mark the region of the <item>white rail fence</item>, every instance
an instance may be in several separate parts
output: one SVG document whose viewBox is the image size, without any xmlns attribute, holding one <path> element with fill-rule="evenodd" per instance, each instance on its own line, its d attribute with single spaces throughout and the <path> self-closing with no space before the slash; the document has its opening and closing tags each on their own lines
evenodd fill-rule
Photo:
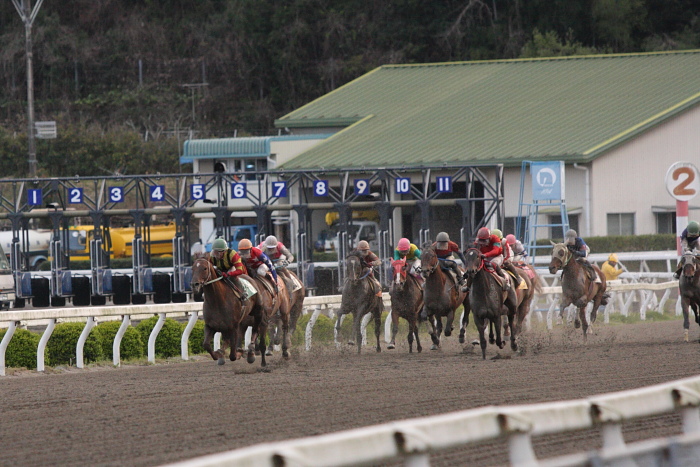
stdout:
<svg viewBox="0 0 700 467">
<path fill-rule="evenodd" d="M 492 406 L 429 417 L 411 419 L 318 436 L 274 443 L 266 443 L 224 453 L 206 456 L 169 465 L 180 467 L 269 466 L 357 466 L 402 459 L 405 466 L 430 466 L 430 453 L 497 438 L 508 438 L 510 465 L 517 467 L 548 466 L 552 467 L 575 466 L 696 466 L 700 456 L 700 376 L 638 389 L 607 394 L 577 400 L 514 406 Z M 601 429 L 602 445 L 601 450 L 552 458 L 541 461 L 536 458 L 531 442 L 532 436 L 544 435 L 591 428 Z M 683 435 L 669 439 L 662 439 L 626 444 L 622 432 L 622 423 L 641 418 L 674 412 L 681 411 Z"/>
<path fill-rule="evenodd" d="M 122 324 L 113 343 L 113 365 L 120 366 L 120 342 L 132 319 L 141 319 L 158 316 L 158 320 L 149 337 L 147 349 L 148 362 L 155 362 L 155 341 L 166 317 L 186 318 L 188 322 L 181 337 L 181 359 L 188 360 L 188 339 L 202 309 L 202 302 L 188 302 L 190 303 L 70 308 L 55 308 L 19 311 L 14 309 L 0 313 L 0 328 L 8 328 L 0 344 L 0 376 L 5 376 L 5 360 L 6 350 L 17 327 L 32 325 L 45 327 L 37 349 L 37 371 L 45 371 L 44 350 L 57 322 L 64 320 L 78 321 L 86 319 L 86 325 L 76 346 L 76 367 L 84 368 L 83 347 L 89 333 L 99 320 L 121 320 Z M 669 273 L 659 274 L 625 273 L 629 280 L 644 280 L 653 282 L 613 283 L 608 287 L 612 295 L 611 302 L 617 300 L 622 314 L 628 314 L 630 307 L 635 301 L 641 305 L 639 311 L 641 319 L 645 319 L 646 310 L 657 310 L 662 312 L 673 290 L 677 289 L 677 281 L 655 283 L 657 279 L 668 277 Z M 561 291 L 557 276 L 542 274 L 544 281 L 550 280 L 553 284 L 543 288 L 542 297 L 536 297 L 536 304 L 545 303 L 545 308 L 535 307 L 525 324 L 529 329 L 533 313 L 551 329 L 558 318 Z M 304 313 L 311 313 L 305 332 L 305 349 L 310 351 L 314 324 L 322 313 L 333 319 L 340 306 L 340 295 L 307 297 L 304 302 Z M 389 343 L 391 331 L 391 320 L 387 317 L 384 324 L 385 341 Z M 366 326 L 372 316 L 367 315 L 363 321 L 363 344 L 366 344 Z M 608 305 L 604 311 L 605 322 L 609 322 L 609 316 L 614 305 Z M 390 297 L 384 293 L 385 308 L 390 309 Z M 217 334 L 214 344 L 218 349 L 221 337 Z M 680 307 L 676 306 L 676 313 L 680 314 Z M 249 332 L 245 343 L 249 342 Z"/>
</svg>

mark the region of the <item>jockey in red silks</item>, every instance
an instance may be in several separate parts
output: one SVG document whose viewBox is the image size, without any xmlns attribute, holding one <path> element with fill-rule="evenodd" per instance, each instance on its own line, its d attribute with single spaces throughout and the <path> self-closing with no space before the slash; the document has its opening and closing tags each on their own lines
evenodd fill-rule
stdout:
<svg viewBox="0 0 700 467">
<path fill-rule="evenodd" d="M 272 262 L 274 264 L 280 263 L 281 264 L 286 264 L 294 261 L 294 257 L 282 242 L 279 242 L 275 236 L 269 235 L 258 247 L 258 249 L 262 250 L 265 254 Z M 279 270 L 279 274 L 285 275 L 285 277 L 289 277 L 286 268 Z"/>
<path fill-rule="evenodd" d="M 378 267 L 381 265 L 381 261 L 374 253 L 370 251 L 370 247 L 368 241 L 362 240 L 358 243 L 356 248 L 360 256 L 363 269 L 363 275 L 367 274 L 377 291 L 376 294 L 378 297 L 382 297 L 382 287 L 378 280 L 374 276 L 373 267 Z"/>
<path fill-rule="evenodd" d="M 247 300 L 247 294 L 245 289 L 240 282 L 238 276 L 247 273 L 246 269 L 238 253 L 234 250 L 229 248 L 228 244 L 224 238 L 219 237 L 212 243 L 212 253 L 209 257 L 209 261 L 221 271 L 224 278 L 230 278 L 242 301 Z"/>
<path fill-rule="evenodd" d="M 478 232 L 474 247 L 480 251 L 484 258 L 484 261 L 492 266 L 495 271 L 503 278 L 503 290 L 509 290 L 509 284 L 503 271 L 500 267 L 503 261 L 503 250 L 498 236 L 492 234 L 487 227 L 481 227 Z M 462 289 L 468 289 L 470 284 L 466 284 L 468 285 Z"/>
<path fill-rule="evenodd" d="M 248 239 L 242 239 L 239 243 L 239 253 L 244 264 L 249 274 L 252 272 L 253 274 L 262 278 L 267 277 L 271 273 L 271 280 L 274 287 L 275 294 L 278 294 L 277 277 L 277 273 L 269 258 L 257 247 L 253 247 L 251 241 Z"/>
</svg>

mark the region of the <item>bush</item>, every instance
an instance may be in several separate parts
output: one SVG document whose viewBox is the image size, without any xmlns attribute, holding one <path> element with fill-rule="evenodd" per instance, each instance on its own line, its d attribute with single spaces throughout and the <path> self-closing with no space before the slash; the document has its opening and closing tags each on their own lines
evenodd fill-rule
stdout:
<svg viewBox="0 0 700 467">
<path fill-rule="evenodd" d="M 188 350 L 190 354 L 194 355 L 204 353 L 206 352 L 202 345 L 204 338 L 204 329 L 205 323 L 202 319 L 196 321 L 195 325 L 192 330 L 189 337 L 188 342 Z M 187 323 L 182 323 L 182 331 L 183 333 Z"/>
<path fill-rule="evenodd" d="M 57 324 L 47 346 L 51 365 L 67 364 L 72 365 L 76 359 L 76 346 L 80 336 L 85 326 L 85 323 L 68 322 Z M 99 332 L 90 332 L 85 342 L 83 353 L 85 363 L 98 361 L 104 358 L 102 350 L 102 344 Z"/>
<path fill-rule="evenodd" d="M 19 368 L 24 367 L 30 369 L 37 369 L 37 349 L 41 337 L 40 335 L 24 329 L 16 329 L 10 342 L 6 350 L 5 361 L 6 366 Z M 49 359 L 48 349 L 45 349 L 44 361 L 48 365 Z M 7 329 L 0 329 L 0 341 L 5 336 Z"/>
<path fill-rule="evenodd" d="M 180 344 L 182 327 L 180 323 L 171 318 L 166 318 L 162 328 L 156 339 L 155 346 L 155 351 L 157 356 L 163 358 L 167 358 L 179 355 L 181 349 Z M 144 352 L 147 356 L 147 349 L 149 337 L 159 317 L 155 316 L 154 317 L 141 321 L 136 327 L 140 334 L 144 347 Z"/>
<path fill-rule="evenodd" d="M 312 343 L 334 343 L 334 321 L 326 316 L 321 314 L 318 318 L 313 328 L 312 335 Z M 292 344 L 293 346 L 305 344 L 305 335 L 307 326 L 312 314 L 310 313 L 301 316 L 298 321 L 296 330 L 292 336 Z M 353 322 L 351 318 L 349 322 Z M 345 321 L 348 321 L 347 317 Z"/>
<path fill-rule="evenodd" d="M 122 338 L 120 345 L 120 358 L 124 360 L 142 358 L 144 355 L 144 345 L 140 333 L 133 326 L 128 326 Z M 101 323 L 95 328 L 101 337 L 103 354 L 106 359 L 113 360 L 113 344 L 117 333 L 121 325 L 121 321 L 109 321 Z"/>
</svg>

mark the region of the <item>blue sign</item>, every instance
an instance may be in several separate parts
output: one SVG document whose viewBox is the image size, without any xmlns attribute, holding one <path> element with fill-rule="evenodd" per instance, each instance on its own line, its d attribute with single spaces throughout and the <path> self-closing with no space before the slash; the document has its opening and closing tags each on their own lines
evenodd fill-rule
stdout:
<svg viewBox="0 0 700 467">
<path fill-rule="evenodd" d="M 110 187 L 109 190 L 109 197 L 110 201 L 114 203 L 123 202 L 124 200 L 124 187 Z"/>
<path fill-rule="evenodd" d="M 564 182 L 565 166 L 563 161 L 556 161 L 552 162 L 531 162 L 532 188 L 532 196 L 533 200 L 564 200 L 565 186 Z"/>
<path fill-rule="evenodd" d="M 28 204 L 34 206 L 40 206 L 42 203 L 43 198 L 41 189 L 28 189 L 27 192 Z"/>
<path fill-rule="evenodd" d="M 328 196 L 329 192 L 328 194 L 329 189 L 328 180 L 315 180 L 313 184 L 314 194 L 316 196 Z"/>
</svg>

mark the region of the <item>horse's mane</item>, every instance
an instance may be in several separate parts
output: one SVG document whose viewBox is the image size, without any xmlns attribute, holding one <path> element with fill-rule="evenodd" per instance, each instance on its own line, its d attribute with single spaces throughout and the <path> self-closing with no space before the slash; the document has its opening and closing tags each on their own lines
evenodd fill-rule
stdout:
<svg viewBox="0 0 700 467">
<path fill-rule="evenodd" d="M 359 250 L 354 250 L 347 254 L 347 256 L 346 259 L 353 256 L 358 258 L 362 260 L 362 256 Z"/>
<path fill-rule="evenodd" d="M 199 259 L 207 259 L 207 261 L 210 257 L 210 253 L 208 252 L 198 252 L 193 254 L 193 261 Z"/>
</svg>

